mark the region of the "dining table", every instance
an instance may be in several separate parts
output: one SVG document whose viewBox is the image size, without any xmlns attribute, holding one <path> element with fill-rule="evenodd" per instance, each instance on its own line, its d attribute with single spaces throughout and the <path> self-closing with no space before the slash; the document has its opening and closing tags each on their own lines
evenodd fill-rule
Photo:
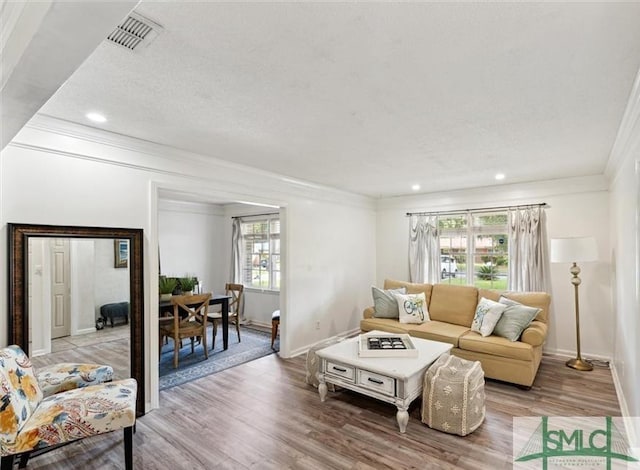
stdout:
<svg viewBox="0 0 640 470">
<path fill-rule="evenodd" d="M 213 294 L 210 299 L 209 305 L 221 305 L 222 321 L 223 346 L 224 350 L 228 350 L 228 345 L 229 305 L 230 295 L 220 294 Z M 173 305 L 171 300 L 163 300 L 159 302 L 159 309 L 160 317 L 164 313 L 173 313 Z"/>
</svg>

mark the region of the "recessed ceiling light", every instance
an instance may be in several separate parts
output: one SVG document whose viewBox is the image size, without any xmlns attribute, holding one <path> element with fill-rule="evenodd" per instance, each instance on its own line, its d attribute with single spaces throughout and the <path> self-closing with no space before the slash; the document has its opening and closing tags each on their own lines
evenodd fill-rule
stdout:
<svg viewBox="0 0 640 470">
<path fill-rule="evenodd" d="M 412 185 L 411 189 L 414 191 L 416 191 L 420 190 L 420 186 L 419 184 L 416 184 Z"/>
<path fill-rule="evenodd" d="M 505 178 L 505 174 L 501 173 L 499 173 L 495 175 L 495 179 L 501 181 L 499 180 L 504 180 Z"/>
<path fill-rule="evenodd" d="M 98 113 L 92 112 L 86 114 L 86 117 L 90 120 L 94 122 L 103 123 L 107 121 L 106 117 Z"/>
</svg>

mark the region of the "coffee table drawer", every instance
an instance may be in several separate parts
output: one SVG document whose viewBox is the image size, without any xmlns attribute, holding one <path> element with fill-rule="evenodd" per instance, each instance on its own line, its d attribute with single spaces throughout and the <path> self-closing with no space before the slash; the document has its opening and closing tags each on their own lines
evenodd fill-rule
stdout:
<svg viewBox="0 0 640 470">
<path fill-rule="evenodd" d="M 326 373 L 329 374 L 338 376 L 354 381 L 355 377 L 355 369 L 354 367 L 330 361 L 327 361 L 326 366 Z"/>
<path fill-rule="evenodd" d="M 372 390 L 375 390 L 379 392 L 393 397 L 395 393 L 395 379 L 389 377 L 364 370 L 358 370 L 358 375 L 357 384 Z"/>
</svg>

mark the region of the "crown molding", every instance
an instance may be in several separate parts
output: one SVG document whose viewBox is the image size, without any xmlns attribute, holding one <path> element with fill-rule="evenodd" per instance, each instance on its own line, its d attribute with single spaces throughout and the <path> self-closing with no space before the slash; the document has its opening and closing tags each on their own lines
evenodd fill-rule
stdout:
<svg viewBox="0 0 640 470">
<path fill-rule="evenodd" d="M 207 203 L 184 201 L 170 199 L 166 199 L 160 196 L 158 200 L 158 210 L 164 212 L 169 212 L 190 213 L 203 215 L 220 216 L 224 216 L 225 212 L 222 205 Z"/>
<path fill-rule="evenodd" d="M 605 174 L 613 182 L 618 176 L 626 158 L 632 155 L 637 155 L 640 148 L 640 69 L 633 84 L 628 102 L 619 127 L 605 170 Z"/>
<path fill-rule="evenodd" d="M 234 189 L 238 191 L 238 181 L 246 180 L 250 182 L 259 181 L 259 187 L 253 186 L 251 190 L 269 194 L 270 199 L 280 200 L 289 197 L 320 200 L 374 210 L 376 202 L 373 198 L 247 166 L 231 162 L 212 156 L 208 156 L 83 125 L 41 114 L 36 114 L 8 146 L 27 148 L 40 151 L 47 151 L 76 158 L 80 158 L 167 175 L 211 181 L 221 174 L 231 175 Z M 71 147 L 68 143 L 69 139 L 86 143 L 86 151 L 76 151 L 77 145 Z M 59 142 L 46 136 L 62 137 L 65 142 Z M 221 183 L 229 185 L 227 176 Z M 118 149 L 118 152 L 106 151 L 104 149 Z"/>
<path fill-rule="evenodd" d="M 384 198 L 377 201 L 377 207 L 378 211 L 399 209 L 411 211 L 422 211 L 427 207 L 431 210 L 455 210 L 480 208 L 490 206 L 500 206 L 511 204 L 535 204 L 545 202 L 544 197 L 602 191 L 607 192 L 609 186 L 607 178 L 603 175 L 595 175 L 593 176 L 568 178 L 521 183 L 503 184 L 485 187 L 414 195 L 402 197 Z"/>
</svg>

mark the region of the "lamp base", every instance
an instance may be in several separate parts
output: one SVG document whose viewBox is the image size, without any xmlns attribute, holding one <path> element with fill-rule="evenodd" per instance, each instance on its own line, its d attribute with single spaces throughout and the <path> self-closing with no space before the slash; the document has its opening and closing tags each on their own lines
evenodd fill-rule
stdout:
<svg viewBox="0 0 640 470">
<path fill-rule="evenodd" d="M 566 366 L 580 371 L 589 371 L 593 370 L 593 365 L 590 363 L 585 361 L 578 357 L 578 358 L 568 360 L 566 363 Z"/>
</svg>

